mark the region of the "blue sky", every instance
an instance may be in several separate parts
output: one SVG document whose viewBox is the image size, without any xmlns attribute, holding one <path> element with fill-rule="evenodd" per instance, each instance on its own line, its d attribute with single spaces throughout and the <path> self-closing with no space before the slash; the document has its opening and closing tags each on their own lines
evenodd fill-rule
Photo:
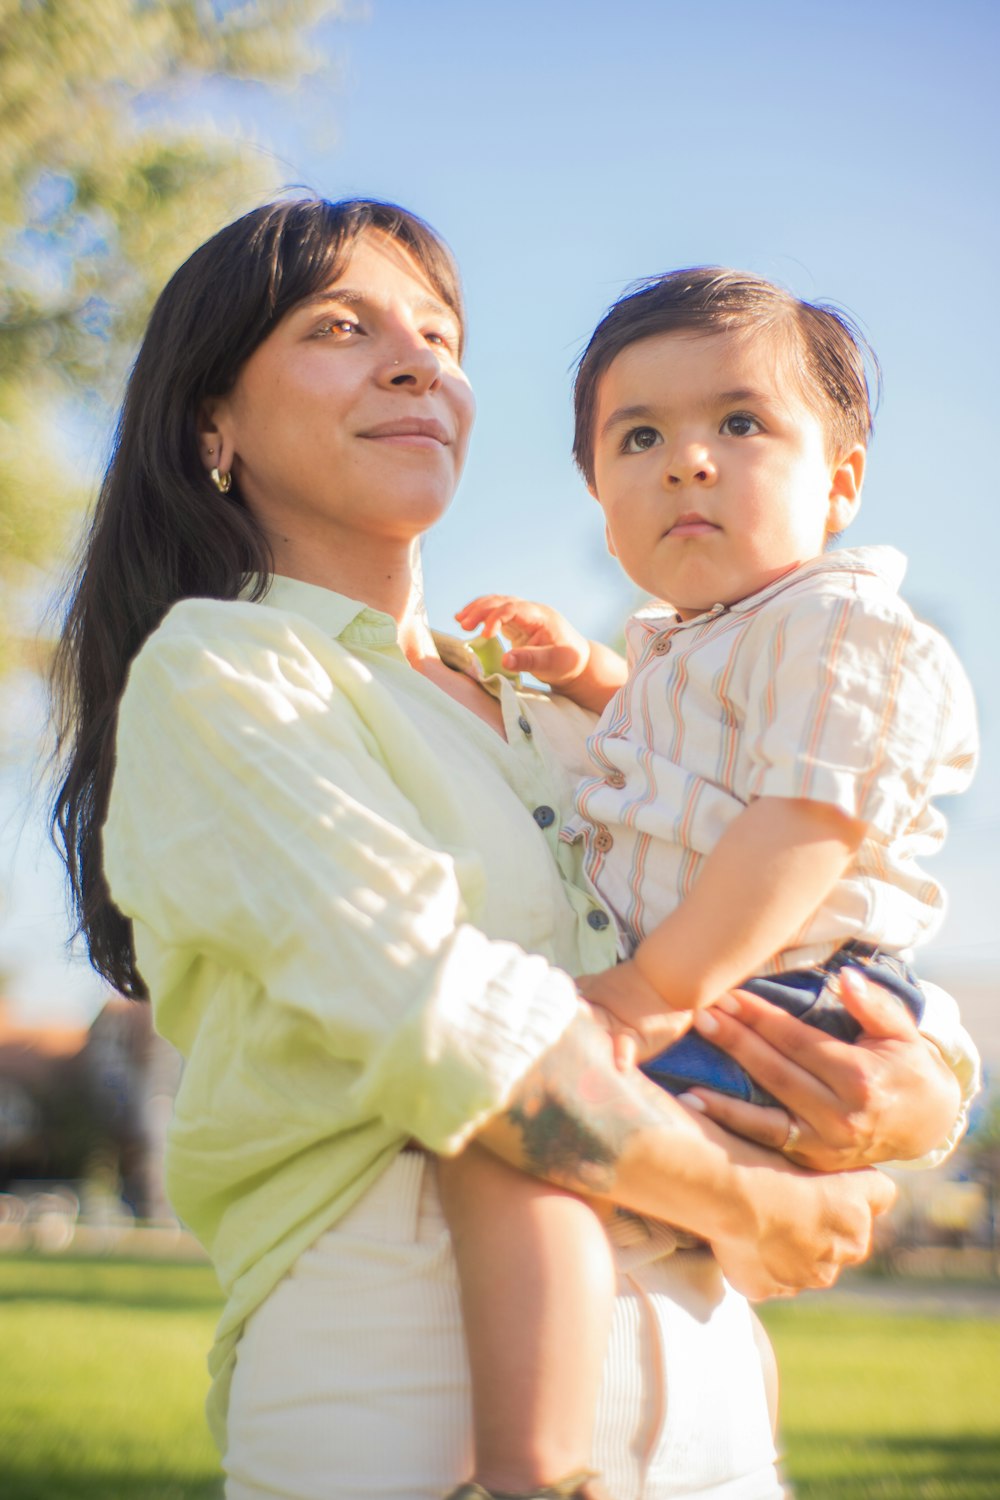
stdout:
<svg viewBox="0 0 1000 1500">
<path fill-rule="evenodd" d="M 377 0 L 315 31 L 318 70 L 295 91 L 271 94 L 256 86 L 213 88 L 187 104 L 223 130 L 250 134 L 274 160 L 276 179 L 336 197 L 357 194 L 394 198 L 428 218 L 452 244 L 464 273 L 470 324 L 468 367 L 480 405 L 469 464 L 453 512 L 425 548 L 429 611 L 439 626 L 473 593 L 506 588 L 554 602 L 591 634 L 615 635 L 634 595 L 605 551 L 599 513 L 570 464 L 570 366 L 597 319 L 629 279 L 703 261 L 735 265 L 775 278 L 807 298 L 832 298 L 857 316 L 878 353 L 886 376 L 861 516 L 850 533 L 852 543 L 891 542 L 910 555 L 906 597 L 951 636 L 972 677 L 981 707 L 985 759 L 973 791 L 950 806 L 950 842 L 935 867 L 952 892 L 952 915 L 924 967 L 938 971 L 999 966 L 1000 703 L 992 611 L 1000 536 L 996 370 L 1000 360 L 997 87 L 1000 10 L 991 0 L 958 0 L 946 8 L 919 0 L 675 3 L 518 0 L 476 6 L 454 0 Z M 36 953 L 56 902 L 47 894 L 13 907 L 0 953 Z M 28 838 L 22 844 L 17 885 L 47 892 Z M 39 978 L 20 981 L 38 1002 Z"/>
</svg>

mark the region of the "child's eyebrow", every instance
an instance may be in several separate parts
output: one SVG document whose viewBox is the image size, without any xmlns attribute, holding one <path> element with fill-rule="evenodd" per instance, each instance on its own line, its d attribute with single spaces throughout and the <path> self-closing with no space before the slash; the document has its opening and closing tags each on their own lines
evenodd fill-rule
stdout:
<svg viewBox="0 0 1000 1500">
<path fill-rule="evenodd" d="M 628 421 L 639 420 L 651 420 L 654 416 L 654 412 L 651 407 L 644 405 L 632 405 L 616 408 L 608 417 L 602 425 L 599 436 L 603 437 L 616 426 Z"/>
<path fill-rule="evenodd" d="M 760 403 L 772 400 L 765 392 L 744 388 L 721 392 L 715 399 L 720 405 L 743 402 Z"/>
<path fill-rule="evenodd" d="M 747 403 L 757 405 L 773 405 L 774 397 L 765 392 L 748 388 L 738 388 L 716 393 L 705 399 L 702 403 L 707 410 L 734 404 Z M 603 424 L 598 435 L 602 438 L 618 425 L 633 421 L 653 421 L 662 419 L 663 412 L 645 404 L 636 404 L 615 408 Z"/>
</svg>

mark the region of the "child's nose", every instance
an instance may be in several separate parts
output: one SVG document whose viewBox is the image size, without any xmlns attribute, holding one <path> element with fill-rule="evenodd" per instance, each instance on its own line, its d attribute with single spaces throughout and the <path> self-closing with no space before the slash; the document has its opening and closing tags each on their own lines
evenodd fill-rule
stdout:
<svg viewBox="0 0 1000 1500">
<path fill-rule="evenodd" d="M 702 486 L 714 484 L 717 474 L 716 466 L 709 450 L 703 443 L 690 443 L 677 447 L 670 455 L 665 476 L 667 487 L 676 487 L 683 484 L 692 484 Z"/>
</svg>

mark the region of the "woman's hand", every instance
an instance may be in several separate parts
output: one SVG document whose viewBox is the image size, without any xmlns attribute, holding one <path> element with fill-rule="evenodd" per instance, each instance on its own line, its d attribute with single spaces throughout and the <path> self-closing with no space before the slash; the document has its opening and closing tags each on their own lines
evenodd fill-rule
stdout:
<svg viewBox="0 0 1000 1500">
<path fill-rule="evenodd" d="M 780 1100 L 784 1108 L 754 1106 L 698 1087 L 687 1097 L 711 1119 L 750 1140 L 785 1152 L 795 1161 L 826 1172 L 921 1156 L 939 1144 L 954 1123 L 960 1106 L 960 1086 L 937 1048 L 919 1034 L 908 1012 L 890 994 L 847 967 L 840 974 L 842 1002 L 864 1029 L 855 1044 L 840 1042 L 746 991 L 728 996 L 695 1018 L 695 1028 L 742 1064 L 753 1077 Z"/>
<path fill-rule="evenodd" d="M 751 1300 L 790 1296 L 804 1289 L 823 1289 L 833 1285 L 842 1267 L 863 1261 L 870 1250 L 874 1217 L 890 1207 L 897 1191 L 887 1177 L 871 1169 L 830 1175 L 769 1179 L 759 1172 L 752 1192 L 756 1223 L 754 1233 L 711 1238 L 712 1247 L 726 1279 Z"/>
<path fill-rule="evenodd" d="M 871 1170 L 825 1176 L 811 1172 L 684 1109 L 676 1100 L 635 1070 L 620 1072 L 615 1066 L 608 1037 L 581 1006 L 580 1014 L 516 1086 L 504 1109 L 483 1124 L 474 1139 L 517 1169 L 588 1198 L 597 1198 L 686 1229 L 711 1243 L 732 1283 L 754 1299 L 831 1285 L 841 1267 L 862 1260 L 870 1248 L 873 1218 L 891 1204 L 895 1191 L 888 1178 Z"/>
</svg>

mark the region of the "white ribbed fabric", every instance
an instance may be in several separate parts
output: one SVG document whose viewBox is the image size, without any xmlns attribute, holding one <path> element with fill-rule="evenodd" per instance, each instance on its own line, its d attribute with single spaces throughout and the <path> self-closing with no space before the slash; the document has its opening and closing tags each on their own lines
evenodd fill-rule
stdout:
<svg viewBox="0 0 1000 1500">
<path fill-rule="evenodd" d="M 238 1352 L 230 1402 L 226 1500 L 435 1500 L 471 1471 L 469 1387 L 456 1273 L 430 1157 L 411 1151 L 401 1153 L 354 1209 L 312 1246 L 248 1321 Z M 778 1500 L 783 1493 L 776 1476 L 764 1377 L 749 1306 L 727 1286 L 706 1251 L 672 1251 L 672 1234 L 644 1236 L 627 1220 L 616 1246 L 620 1283 L 598 1415 L 594 1460 L 616 1500 Z"/>
</svg>

